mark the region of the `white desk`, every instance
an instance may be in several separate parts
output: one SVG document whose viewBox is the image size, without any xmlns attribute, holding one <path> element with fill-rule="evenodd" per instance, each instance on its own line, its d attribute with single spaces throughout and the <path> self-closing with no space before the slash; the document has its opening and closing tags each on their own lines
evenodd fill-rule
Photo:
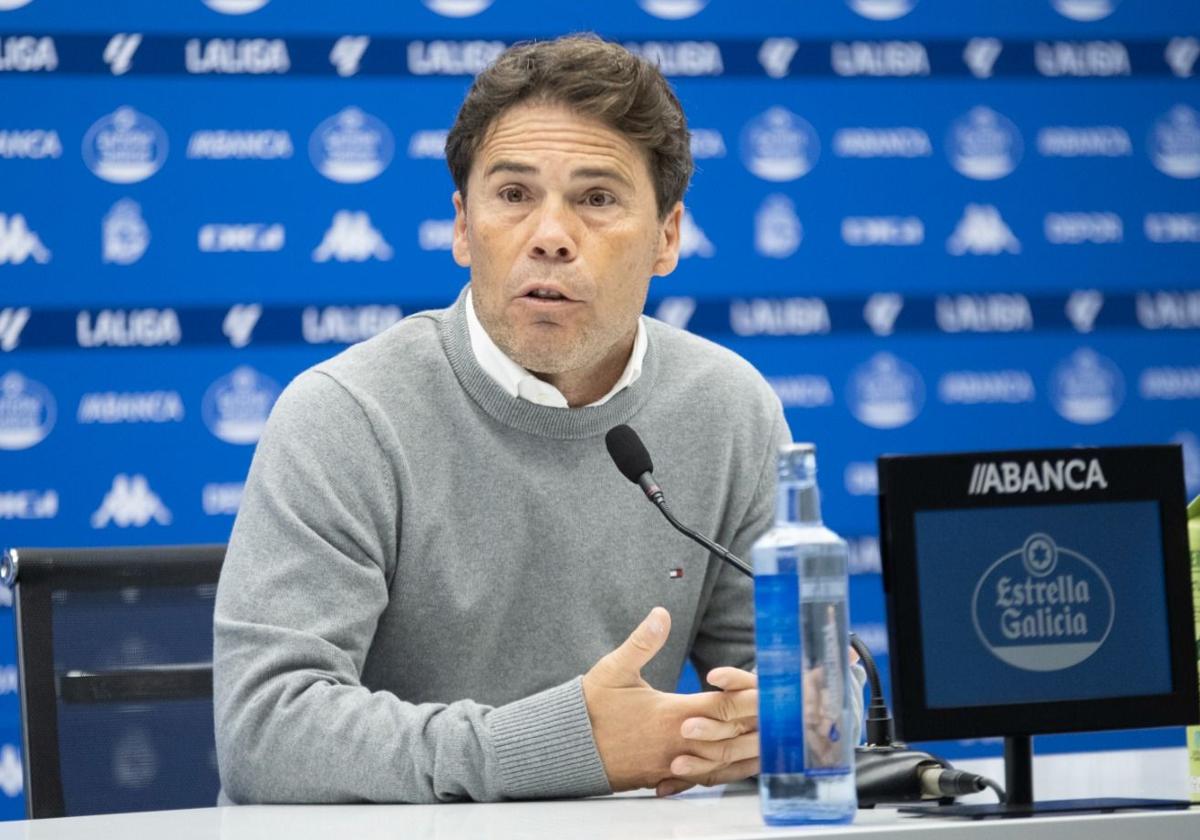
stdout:
<svg viewBox="0 0 1200 840">
<path fill-rule="evenodd" d="M 902 817 L 890 810 L 860 811 L 853 825 L 826 828 L 777 828 L 764 826 L 759 815 L 757 795 L 741 790 L 733 794 L 660 800 L 643 795 L 572 801 L 471 804 L 376 806 L 250 806 L 0 823 L 0 840 L 77 840 L 103 838 L 130 840 L 393 840 L 507 840 L 519 838 L 637 840 L 644 838 L 699 838 L 721 840 L 851 838 L 855 840 L 918 837 L 921 831 L 934 835 L 931 840 L 1193 840 L 1200 837 L 1200 811 L 1147 812 L 974 822 Z"/>
</svg>

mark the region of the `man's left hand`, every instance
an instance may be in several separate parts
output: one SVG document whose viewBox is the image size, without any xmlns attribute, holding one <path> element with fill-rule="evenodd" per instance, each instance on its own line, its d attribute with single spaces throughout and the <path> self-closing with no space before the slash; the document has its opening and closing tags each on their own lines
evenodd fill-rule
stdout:
<svg viewBox="0 0 1200 840">
<path fill-rule="evenodd" d="M 690 751 L 673 759 L 670 766 L 673 776 L 661 781 L 656 788 L 657 796 L 670 796 L 684 791 L 698 784 L 710 786 L 741 780 L 759 772 L 758 705 L 757 675 L 734 667 L 720 667 L 709 672 L 706 681 L 726 694 L 721 718 L 692 717 L 682 723 L 680 733 L 688 742 Z"/>
</svg>

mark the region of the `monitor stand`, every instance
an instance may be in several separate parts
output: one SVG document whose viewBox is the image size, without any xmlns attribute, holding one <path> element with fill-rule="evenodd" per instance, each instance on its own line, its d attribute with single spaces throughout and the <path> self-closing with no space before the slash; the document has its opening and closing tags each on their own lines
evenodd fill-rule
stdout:
<svg viewBox="0 0 1200 840">
<path fill-rule="evenodd" d="M 901 807 L 899 812 L 927 816 L 960 817 L 973 819 L 998 818 L 1012 818 L 1093 812 L 1107 813 L 1119 810 L 1188 809 L 1191 803 L 1182 800 L 1133 799 L 1125 798 L 1076 799 L 1034 802 L 1033 797 L 1032 772 L 1032 744 L 1030 736 L 1009 736 L 1004 739 L 1005 778 L 1006 803 L 963 805 Z"/>
</svg>

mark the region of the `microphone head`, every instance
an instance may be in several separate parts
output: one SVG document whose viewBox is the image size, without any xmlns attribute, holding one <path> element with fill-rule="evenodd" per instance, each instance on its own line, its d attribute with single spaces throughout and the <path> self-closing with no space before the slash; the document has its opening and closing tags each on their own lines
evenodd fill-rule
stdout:
<svg viewBox="0 0 1200 840">
<path fill-rule="evenodd" d="M 636 432 L 630 426 L 622 424 L 611 428 L 605 438 L 607 450 L 620 472 L 630 481 L 636 484 L 644 473 L 653 473 L 653 465 L 649 454 Z"/>
</svg>

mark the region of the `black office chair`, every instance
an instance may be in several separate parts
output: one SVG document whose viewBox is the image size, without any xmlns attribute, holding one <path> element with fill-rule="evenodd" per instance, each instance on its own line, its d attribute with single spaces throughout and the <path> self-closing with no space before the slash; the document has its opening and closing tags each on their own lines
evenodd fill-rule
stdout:
<svg viewBox="0 0 1200 840">
<path fill-rule="evenodd" d="M 35 818 L 213 806 L 219 789 L 215 751 L 212 702 L 212 622 L 215 591 L 225 550 L 224 545 L 122 548 L 8 549 L 0 560 L 0 581 L 13 588 L 20 680 L 26 815 Z"/>
</svg>

